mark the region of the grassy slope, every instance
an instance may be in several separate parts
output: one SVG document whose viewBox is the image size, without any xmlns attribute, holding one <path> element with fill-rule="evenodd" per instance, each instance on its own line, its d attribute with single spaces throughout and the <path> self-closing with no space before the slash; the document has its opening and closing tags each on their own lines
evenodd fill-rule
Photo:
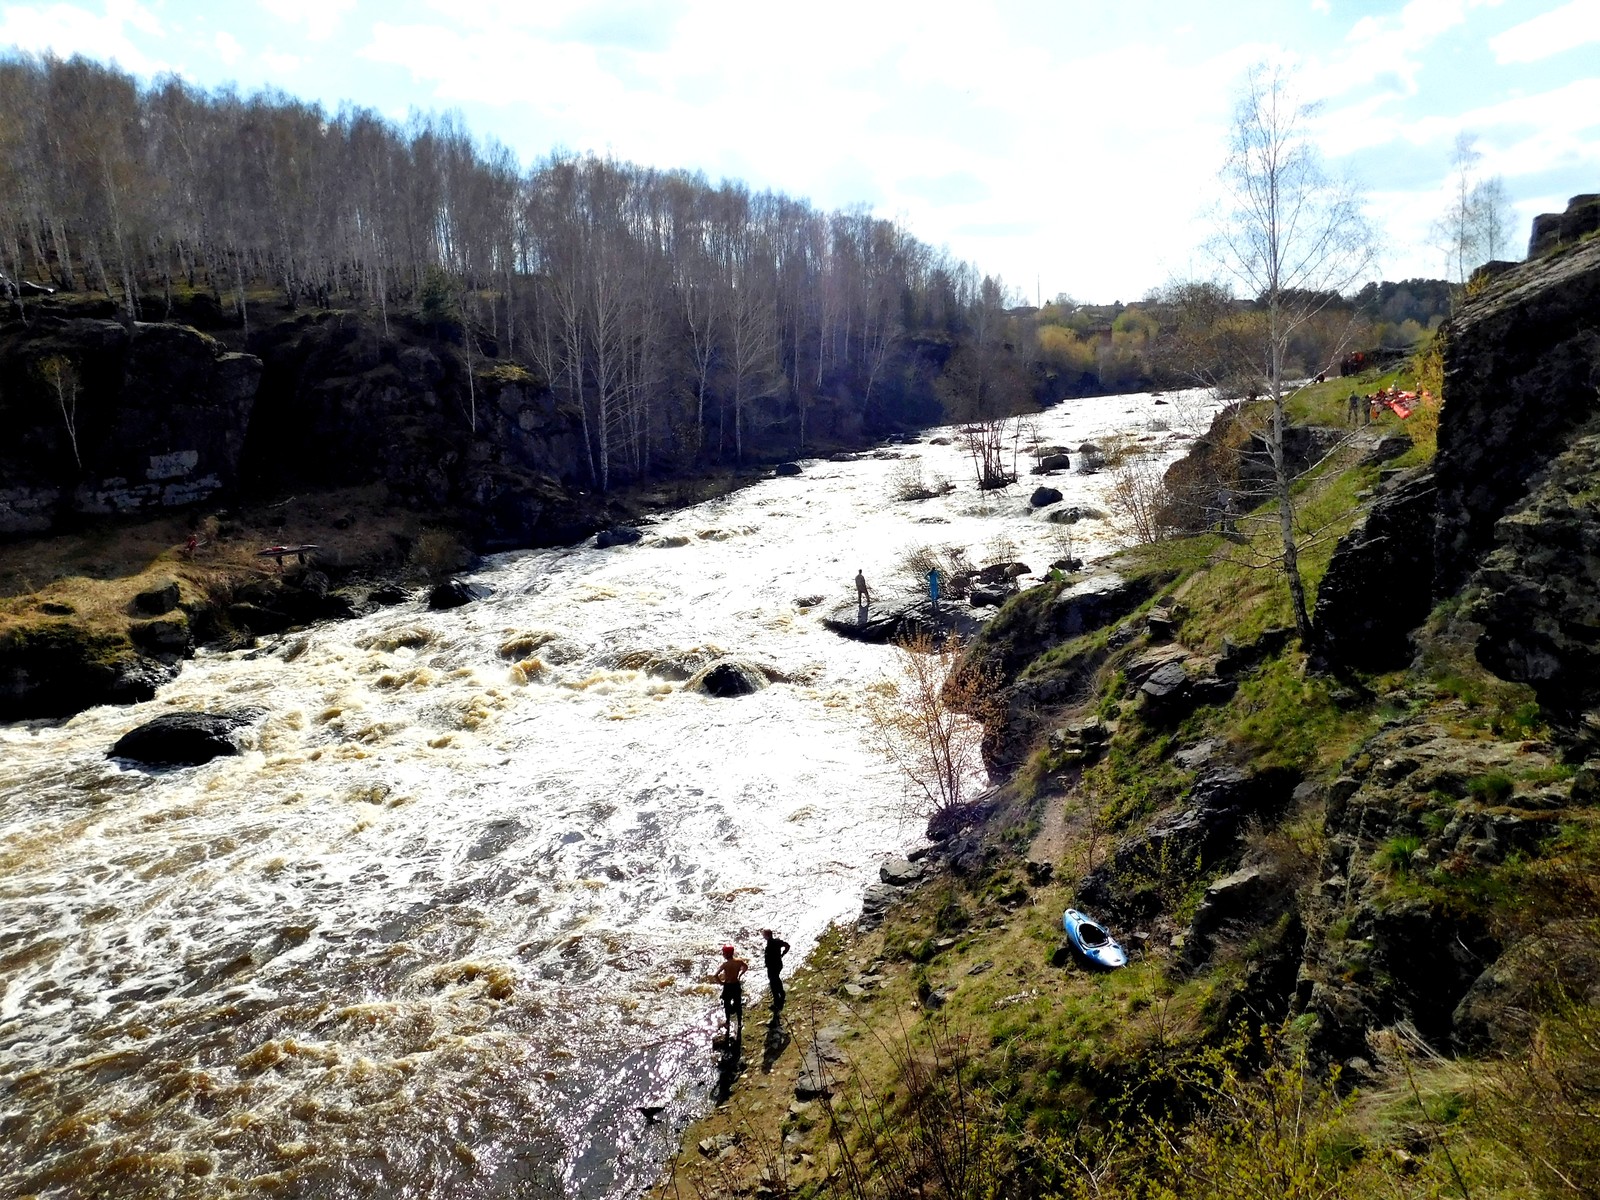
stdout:
<svg viewBox="0 0 1600 1200">
<path fill-rule="evenodd" d="M 1403 716 L 1440 723 L 1462 738 L 1543 738 L 1528 690 L 1495 679 L 1478 666 L 1447 605 L 1430 623 L 1415 667 L 1364 681 L 1365 693 L 1310 675 L 1293 647 L 1251 674 L 1228 703 L 1199 709 L 1172 732 L 1145 728 L 1126 698 L 1116 656 L 1098 673 L 1099 693 L 1068 718 L 1095 710 L 1117 722 L 1106 757 L 1083 771 L 1043 744 L 1010 789 L 1013 832 L 1060 826 L 1056 882 L 1027 887 L 1017 850 L 976 880 L 937 877 L 896 908 L 880 931 L 838 933 L 797 981 L 790 1007 L 798 1043 L 819 1023 L 846 1026 L 847 1081 L 831 1105 L 787 1106 L 796 1050 L 755 1082 L 697 1127 L 658 1196 L 723 1195 L 765 1179 L 766 1195 L 969 1195 L 1130 1196 L 1509 1196 L 1594 1194 L 1592 1182 L 1563 1193 L 1559 1177 L 1529 1164 L 1531 1154 L 1572 1169 L 1600 1138 L 1572 1081 L 1600 1067 L 1596 1011 L 1579 1002 L 1556 1006 L 1535 1043 L 1553 1049 L 1511 1061 L 1444 1059 L 1403 1035 L 1387 1034 L 1382 1070 L 1358 1087 L 1334 1086 L 1299 1055 L 1305 1019 L 1288 1026 L 1265 1047 L 1230 1024 L 1259 959 L 1270 956 L 1281 927 L 1219 950 L 1209 967 L 1193 976 L 1177 968 L 1169 937 L 1184 927 L 1207 881 L 1175 875 L 1132 967 L 1107 977 L 1048 965 L 1080 876 L 1104 859 L 1116 836 L 1176 799 L 1193 776 L 1170 763 L 1171 749 L 1215 736 L 1261 765 L 1288 765 L 1326 783 L 1375 731 Z M 1600 835 L 1580 811 L 1541 857 L 1511 859 L 1447 896 L 1452 876 L 1386 868 L 1388 894 L 1470 907 L 1486 920 L 1531 929 L 1563 914 L 1593 924 L 1595 867 L 1600 864 Z M 1210 534 L 1129 553 L 1124 568 L 1178 575 L 1166 592 L 1189 609 L 1178 636 L 1193 649 L 1217 651 L 1224 633 L 1240 642 L 1289 619 L 1287 590 L 1277 572 L 1245 566 L 1237 549 Z M 1302 511 L 1329 531 L 1303 559 L 1313 589 L 1377 470 L 1337 458 L 1298 485 Z M 1315 873 L 1324 840 L 1320 805 L 1251 832 L 1246 856 Z M 1338 424 L 1351 380 L 1306 389 L 1291 404 L 1298 418 Z M 963 1182 L 922 1192 L 895 1182 L 910 1157 L 960 1174 Z M 1431 459 L 1436 410 L 1406 424 L 1419 444 L 1393 467 Z M 694 1149 L 701 1137 L 731 1134 L 738 1144 L 711 1160 Z M 1106 638 L 1102 630 L 1046 652 L 1056 662 Z M 1262 1194 L 1248 1190 L 1278 1167 L 1286 1172 Z M 1395 378 L 1361 379 L 1363 393 Z M 1144 1191 L 1142 1171 L 1162 1184 Z"/>
</svg>

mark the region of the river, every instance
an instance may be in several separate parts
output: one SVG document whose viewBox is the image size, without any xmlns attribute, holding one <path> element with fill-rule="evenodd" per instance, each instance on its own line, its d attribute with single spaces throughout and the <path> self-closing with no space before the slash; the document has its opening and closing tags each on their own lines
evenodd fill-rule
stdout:
<svg viewBox="0 0 1600 1200">
<path fill-rule="evenodd" d="M 588 545 L 497 556 L 474 577 L 494 594 L 455 612 L 431 613 L 419 602 L 271 639 L 252 651 L 198 656 L 148 704 L 93 709 L 65 722 L 0 726 L 0 1194 L 53 1196 L 636 1196 L 654 1179 L 686 1121 L 708 1104 L 717 1000 L 700 981 L 725 941 L 757 960 L 762 926 L 776 927 L 802 957 L 832 922 L 852 918 L 883 857 L 917 840 L 902 782 L 865 741 L 862 690 L 891 670 L 893 650 L 842 640 L 819 623 L 862 569 L 880 597 L 917 585 L 900 564 L 916 546 L 964 546 L 975 563 L 997 554 L 1043 569 L 1066 550 L 1066 529 L 1028 504 L 1037 481 L 1062 490 L 1065 504 L 1102 506 L 1111 475 L 1072 472 L 980 494 L 958 445 L 935 445 L 923 440 L 843 461 L 803 461 L 804 470 L 662 518 L 638 545 L 600 550 Z M 191 769 L 152 772 L 105 756 L 119 734 L 165 710 L 265 707 L 241 754 Z M 1075 400 L 1030 419 L 1037 438 L 1069 446 L 1127 429 L 1164 461 L 1186 444 L 1166 426 L 1181 410 L 1144 395 Z M 747 697 L 721 700 L 684 690 L 674 667 L 720 650 L 767 666 L 781 682 Z M 894 483 L 914 469 L 956 482 L 949 495 L 913 502 L 893 499 Z M 1091 557 L 1115 544 L 1104 521 L 1071 525 L 1074 554 Z M 501 649 L 519 637 L 535 656 L 514 662 Z"/>
</svg>

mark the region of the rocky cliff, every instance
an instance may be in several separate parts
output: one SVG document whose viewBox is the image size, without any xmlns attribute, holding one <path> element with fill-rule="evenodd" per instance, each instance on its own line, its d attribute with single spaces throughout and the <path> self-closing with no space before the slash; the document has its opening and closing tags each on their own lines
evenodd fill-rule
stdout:
<svg viewBox="0 0 1600 1200">
<path fill-rule="evenodd" d="M 28 325 L 0 325 L 0 418 L 9 434 L 0 448 L 0 535 L 46 532 L 77 516 L 133 513 L 196 503 L 234 485 L 262 372 L 262 362 L 252 355 L 226 352 L 213 338 L 185 326 L 43 316 Z"/>
</svg>

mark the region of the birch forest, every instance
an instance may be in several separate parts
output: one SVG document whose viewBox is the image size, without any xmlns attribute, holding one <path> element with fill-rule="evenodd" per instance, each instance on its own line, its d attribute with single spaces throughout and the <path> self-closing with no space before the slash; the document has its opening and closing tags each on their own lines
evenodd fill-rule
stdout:
<svg viewBox="0 0 1600 1200">
<path fill-rule="evenodd" d="M 121 71 L 88 60 L 0 59 L 0 288 L 14 317 L 47 287 L 61 298 L 94 297 L 127 319 L 160 319 L 201 298 L 244 333 L 308 308 L 359 310 L 387 336 L 398 322 L 456 343 L 472 372 L 516 366 L 582 411 L 588 474 L 598 488 L 698 461 L 738 461 L 762 447 L 807 448 L 815 405 L 853 408 L 868 426 L 942 416 L 975 420 L 1029 404 L 1036 366 L 1007 316 L 1005 287 L 863 209 L 822 213 L 807 202 L 693 174 L 560 153 L 525 168 L 507 147 L 478 139 L 453 115 L 416 115 L 402 125 L 355 106 L 332 113 L 285 95 L 200 91 L 173 77 L 145 85 Z"/>
</svg>

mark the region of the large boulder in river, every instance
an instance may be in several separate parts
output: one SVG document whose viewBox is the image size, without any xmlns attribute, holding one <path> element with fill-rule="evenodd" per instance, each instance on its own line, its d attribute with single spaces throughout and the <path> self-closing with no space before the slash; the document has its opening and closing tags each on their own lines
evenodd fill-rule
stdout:
<svg viewBox="0 0 1600 1200">
<path fill-rule="evenodd" d="M 1041 508 L 1059 502 L 1063 499 L 1063 495 L 1058 489 L 1041 486 L 1034 490 L 1030 498 L 1030 505 L 1035 508 Z"/>
<path fill-rule="evenodd" d="M 850 639 L 875 644 L 899 641 L 924 633 L 937 637 L 953 633 L 965 639 L 981 628 L 981 620 L 973 616 L 969 610 L 947 601 L 935 607 L 927 598 L 890 605 L 878 604 L 863 607 L 849 601 L 837 606 L 821 621 L 828 630 Z"/>
<path fill-rule="evenodd" d="M 124 734 L 109 751 L 108 757 L 124 758 L 151 766 L 178 766 L 202 764 L 220 756 L 237 755 L 240 751 L 236 731 L 257 721 L 265 714 L 263 709 L 247 707 L 216 714 L 189 711 L 164 714 Z"/>
<path fill-rule="evenodd" d="M 490 594 L 490 590 L 482 585 L 473 584 L 457 579 L 451 579 L 437 585 L 429 592 L 428 607 L 432 610 L 446 610 L 461 607 L 471 602 L 485 598 Z"/>
<path fill-rule="evenodd" d="M 797 476 L 802 474 L 802 468 L 797 462 L 783 462 L 778 464 L 775 469 L 775 473 L 779 476 Z"/>
<path fill-rule="evenodd" d="M 635 527 L 623 525 L 617 525 L 603 530 L 595 536 L 595 547 L 603 549 L 621 545 L 633 544 L 639 542 L 643 536 L 642 531 Z"/>
<path fill-rule="evenodd" d="M 767 687 L 769 682 L 766 676 L 759 668 L 737 659 L 723 657 L 697 673 L 685 684 L 686 690 L 698 691 L 710 696 L 727 698 L 751 694 Z"/>
</svg>

